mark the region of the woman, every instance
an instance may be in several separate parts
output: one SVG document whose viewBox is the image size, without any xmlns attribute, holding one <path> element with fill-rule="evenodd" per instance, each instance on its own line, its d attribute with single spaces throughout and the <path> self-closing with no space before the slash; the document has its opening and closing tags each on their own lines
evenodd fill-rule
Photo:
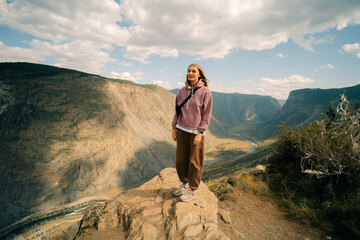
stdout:
<svg viewBox="0 0 360 240">
<path fill-rule="evenodd" d="M 191 201 L 197 197 L 196 191 L 200 184 L 203 171 L 205 154 L 205 132 L 209 125 L 212 108 L 212 96 L 208 85 L 208 81 L 201 67 L 197 64 L 191 64 L 188 68 L 185 86 L 178 93 L 176 99 L 176 106 L 181 105 L 186 98 L 190 97 L 186 103 L 181 108 L 181 112 L 175 113 L 172 123 L 172 139 L 177 142 L 176 155 L 176 168 L 179 178 L 182 183 L 180 187 L 172 193 L 176 196 L 180 196 L 181 201 Z"/>
</svg>

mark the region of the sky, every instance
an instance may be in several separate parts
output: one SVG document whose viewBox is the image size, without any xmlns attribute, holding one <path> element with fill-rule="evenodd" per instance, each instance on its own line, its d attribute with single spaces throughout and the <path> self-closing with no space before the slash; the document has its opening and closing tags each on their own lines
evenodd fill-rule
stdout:
<svg viewBox="0 0 360 240">
<path fill-rule="evenodd" d="M 179 88 L 184 86 L 187 68 L 191 63 L 199 63 L 209 81 L 211 90 L 219 92 L 266 95 L 279 99 L 286 99 L 292 90 L 307 88 L 340 88 L 360 84 L 360 0 L 171 0 L 36 0 L 0 0 L 0 62 L 27 62 L 40 63 L 78 70 L 111 78 L 127 79 L 140 84 L 156 84 L 167 89 Z"/>
</svg>

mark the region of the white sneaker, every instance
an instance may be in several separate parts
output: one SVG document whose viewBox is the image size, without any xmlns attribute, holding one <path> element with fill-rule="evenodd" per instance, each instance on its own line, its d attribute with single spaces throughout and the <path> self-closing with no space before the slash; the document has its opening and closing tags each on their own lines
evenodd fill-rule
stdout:
<svg viewBox="0 0 360 240">
<path fill-rule="evenodd" d="M 186 183 L 185 185 L 184 183 L 180 185 L 180 187 L 173 192 L 173 195 L 177 197 L 181 196 L 187 192 L 190 188 L 188 184 Z"/>
<path fill-rule="evenodd" d="M 193 200 L 197 198 L 197 194 L 196 191 L 194 191 L 190 189 L 185 193 L 185 194 L 180 197 L 181 201 L 186 202 L 192 201 Z"/>
</svg>

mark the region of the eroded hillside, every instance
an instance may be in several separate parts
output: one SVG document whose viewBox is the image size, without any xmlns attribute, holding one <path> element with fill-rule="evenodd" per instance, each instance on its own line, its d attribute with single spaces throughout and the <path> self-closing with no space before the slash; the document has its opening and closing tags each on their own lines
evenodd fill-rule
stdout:
<svg viewBox="0 0 360 240">
<path fill-rule="evenodd" d="M 9 64 L 0 64 L 1 100 L 0 124 L 1 128 L 0 183 L 2 226 L 12 219 L 7 218 L 6 211 L 19 211 L 26 215 L 28 210 L 40 204 L 44 207 L 68 203 L 84 195 L 115 186 L 124 186 L 151 178 L 165 167 L 173 166 L 175 150 L 174 144 L 171 139 L 171 121 L 173 114 L 174 95 L 163 89 L 155 86 L 143 86 L 123 81 L 117 81 L 70 70 L 34 64 L 19 63 Z"/>
</svg>

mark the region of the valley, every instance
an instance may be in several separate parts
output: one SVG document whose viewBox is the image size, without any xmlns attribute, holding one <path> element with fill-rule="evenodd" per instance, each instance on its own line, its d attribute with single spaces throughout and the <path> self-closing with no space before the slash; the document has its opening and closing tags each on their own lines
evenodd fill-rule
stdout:
<svg viewBox="0 0 360 240">
<path fill-rule="evenodd" d="M 50 209 L 45 212 L 43 211 L 33 214 L 37 216 L 29 216 L 24 219 L 17 222 L 14 226 L 9 226 L 15 230 L 7 234 L 18 236 L 16 238 L 23 237 L 29 239 L 36 236 L 39 233 L 33 230 L 38 228 L 47 230 L 44 235 L 45 236 L 50 232 L 53 234 L 47 236 L 47 240 L 56 237 L 55 232 L 51 232 L 51 226 L 60 226 L 61 230 L 56 236 L 62 236 L 68 232 L 74 231 L 74 226 L 78 226 L 85 212 L 92 208 L 107 202 L 125 191 L 136 187 L 140 185 L 140 183 L 137 184 L 130 186 L 126 189 L 122 188 L 111 188 L 106 191 L 101 191 L 96 193 L 96 196 L 87 196 L 78 200 L 73 203 L 58 207 L 55 209 Z M 252 153 L 258 145 L 241 137 L 241 133 L 237 133 L 239 139 L 221 139 L 210 136 L 208 151 L 213 154 L 216 154 L 223 157 L 218 158 L 206 157 L 205 169 L 211 168 L 214 163 L 223 161 L 225 162 L 243 155 Z M 41 237 L 40 235 L 36 237 Z"/>
<path fill-rule="evenodd" d="M 163 168 L 174 167 L 175 151 L 175 143 L 171 138 L 171 122 L 174 112 L 175 91 L 170 91 L 154 85 L 141 85 L 130 81 L 111 79 L 72 70 L 37 64 L 23 63 L 0 63 L 0 187 L 0 234 L 25 232 L 23 236 L 33 237 L 33 228 L 39 223 L 48 229 L 63 221 L 65 229 L 78 222 L 84 212 L 90 207 L 104 204 L 125 191 L 137 187 L 156 176 Z M 317 89 L 306 89 L 293 91 L 283 107 L 272 97 L 256 95 L 213 93 L 214 101 L 213 114 L 209 129 L 206 133 L 206 166 L 204 174 L 204 181 L 233 173 L 239 170 L 253 168 L 259 164 L 264 164 L 267 156 L 271 153 L 275 134 L 279 129 L 280 122 L 284 120 L 287 126 L 298 126 L 312 122 L 323 117 L 318 113 L 327 111 L 329 101 L 337 101 L 338 95 L 346 89 L 351 101 L 360 101 L 360 85 L 348 88 L 323 90 Z"/>
<path fill-rule="evenodd" d="M 62 218 L 54 220 L 47 220 L 43 223 L 40 223 L 36 226 L 28 226 L 29 230 L 26 230 L 22 233 L 16 236 L 15 239 L 37 239 L 41 238 L 52 239 L 62 238 L 66 237 L 67 233 L 69 233 L 69 236 L 75 234 L 70 230 L 76 231 L 79 224 L 84 215 L 81 213 L 77 213 L 72 215 L 68 215 Z"/>
<path fill-rule="evenodd" d="M 106 203 L 123 192 L 134 188 L 142 184 L 144 181 L 131 185 L 126 188 L 120 187 L 111 187 L 105 191 L 100 191 L 93 195 L 88 195 L 81 198 L 74 202 L 54 208 L 48 205 L 44 204 L 37 207 L 36 213 L 26 217 L 5 228 L 0 232 L 0 236 L 16 236 L 15 240 L 22 237 L 26 239 L 40 238 L 52 233 L 45 238 L 49 239 L 53 239 L 68 233 L 73 235 L 76 233 L 74 227 L 78 226 L 85 212 L 92 208 Z M 246 140 L 226 139 L 219 139 L 211 136 L 210 141 L 215 149 L 223 149 L 220 153 L 228 153 L 227 157 L 206 160 L 205 164 L 206 168 L 216 162 L 223 160 L 231 159 L 237 156 L 234 152 L 239 151 L 239 145 L 244 152 L 248 152 L 253 148 Z M 57 232 L 51 231 L 51 226 L 57 226 Z M 44 235 L 35 236 L 39 234 L 44 231 Z M 38 232 L 33 229 L 42 229 Z M 47 205 L 49 209 L 45 210 Z"/>
<path fill-rule="evenodd" d="M 100 191 L 95 194 L 97 195 L 91 195 L 83 197 L 71 203 L 53 208 L 51 206 L 47 208 L 44 206 L 39 206 L 38 209 L 40 210 L 33 210 L 36 212 L 34 214 L 27 216 L 20 220 L 10 225 L 5 228 L 1 229 L 0 233 L 0 237 L 9 236 L 22 236 L 26 239 L 29 239 L 29 236 L 34 234 L 34 229 L 42 228 L 49 229 L 50 225 L 54 226 L 63 223 L 61 228 L 62 232 L 65 231 L 75 223 L 79 223 L 83 215 L 89 208 L 101 205 L 107 202 L 126 190 L 122 188 L 114 187 L 104 191 Z"/>
</svg>

